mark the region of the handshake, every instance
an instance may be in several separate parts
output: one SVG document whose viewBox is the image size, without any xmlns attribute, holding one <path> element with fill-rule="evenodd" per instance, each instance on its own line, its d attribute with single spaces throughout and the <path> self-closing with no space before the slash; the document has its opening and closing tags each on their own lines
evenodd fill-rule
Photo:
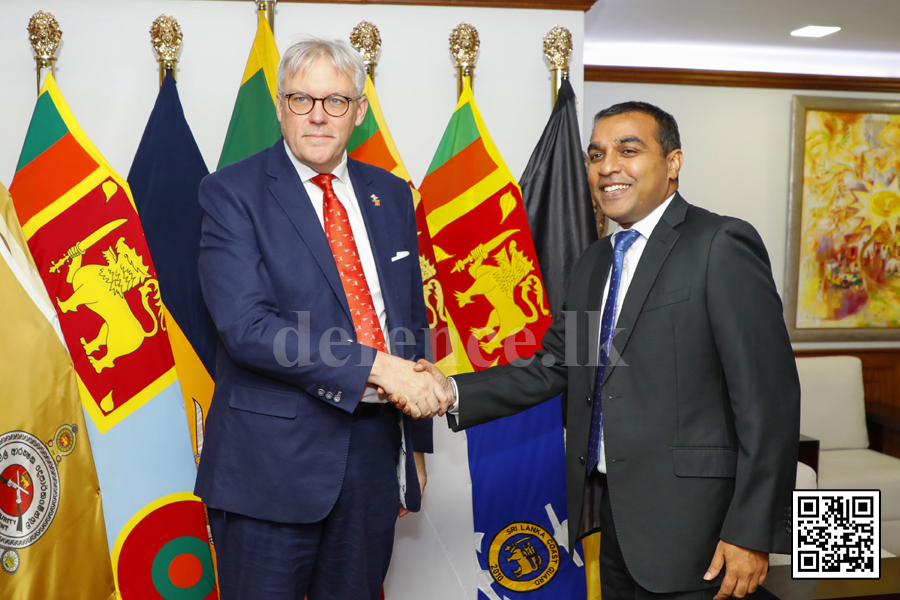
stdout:
<svg viewBox="0 0 900 600">
<path fill-rule="evenodd" d="M 443 416 L 453 404 L 455 400 L 452 384 L 435 366 L 423 359 L 416 363 L 385 353 L 378 352 L 368 379 L 369 383 L 377 385 L 379 393 L 388 394 L 391 402 L 406 414 L 416 418 L 431 418 L 435 416 Z"/>
</svg>

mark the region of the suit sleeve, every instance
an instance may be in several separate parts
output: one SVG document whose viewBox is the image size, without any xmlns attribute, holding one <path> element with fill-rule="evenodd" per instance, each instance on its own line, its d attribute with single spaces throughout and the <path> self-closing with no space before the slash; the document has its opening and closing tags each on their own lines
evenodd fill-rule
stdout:
<svg viewBox="0 0 900 600">
<path fill-rule="evenodd" d="M 721 532 L 721 539 L 745 548 L 769 552 L 789 552 L 789 535 L 791 491 L 795 483 L 799 438 L 799 383 L 794 356 L 782 315 L 782 306 L 773 280 L 766 250 L 757 232 L 747 223 L 734 220 L 721 227 L 712 239 L 708 267 L 707 303 L 714 338 L 724 372 L 733 415 L 738 446 L 738 457 L 734 493 Z"/>
<path fill-rule="evenodd" d="M 323 387 L 342 390 L 344 401 L 339 404 L 328 403 L 338 409 L 353 412 L 363 392 L 371 367 L 370 359 L 364 359 L 363 346 L 354 342 L 330 346 L 331 356 L 321 355 L 320 340 L 329 339 L 328 324 L 317 321 L 314 314 L 308 320 L 288 320 L 279 315 L 277 297 L 257 242 L 257 236 L 266 236 L 266 231 L 258 231 L 245 204 L 259 199 L 240 197 L 223 173 L 206 177 L 200 185 L 199 200 L 204 211 L 199 262 L 201 290 L 226 351 L 235 363 L 259 374 L 303 389 L 317 399 L 317 390 Z"/>
</svg>

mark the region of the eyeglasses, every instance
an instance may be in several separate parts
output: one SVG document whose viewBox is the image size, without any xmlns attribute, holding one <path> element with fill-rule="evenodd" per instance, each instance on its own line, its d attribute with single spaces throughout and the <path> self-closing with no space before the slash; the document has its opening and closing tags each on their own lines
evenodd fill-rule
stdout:
<svg viewBox="0 0 900 600">
<path fill-rule="evenodd" d="M 329 115 L 333 117 L 340 117 L 346 114 L 352 101 L 357 100 L 363 96 L 361 95 L 352 98 L 341 95 L 335 94 L 330 95 L 324 98 L 315 98 L 303 93 L 294 93 L 290 94 L 281 94 L 287 101 L 289 109 L 295 114 L 299 116 L 309 114 L 314 108 L 316 101 L 321 101 L 324 111 Z"/>
</svg>

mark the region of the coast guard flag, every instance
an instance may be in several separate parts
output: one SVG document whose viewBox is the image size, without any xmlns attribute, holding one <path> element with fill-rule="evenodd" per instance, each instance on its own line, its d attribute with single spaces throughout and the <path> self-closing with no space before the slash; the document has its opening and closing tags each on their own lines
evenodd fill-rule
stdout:
<svg viewBox="0 0 900 600">
<path fill-rule="evenodd" d="M 448 319 L 462 335 L 467 355 L 459 357 L 458 373 L 507 363 L 518 356 L 529 356 L 540 347 L 541 338 L 551 322 L 521 192 L 485 128 L 468 81 L 420 188 L 427 222 L 433 243 Z M 469 471 L 471 475 L 478 595 L 489 600 L 585 598 L 586 588 L 582 561 L 567 539 L 564 443 L 559 400 L 554 399 L 517 415 L 467 430 Z"/>
</svg>

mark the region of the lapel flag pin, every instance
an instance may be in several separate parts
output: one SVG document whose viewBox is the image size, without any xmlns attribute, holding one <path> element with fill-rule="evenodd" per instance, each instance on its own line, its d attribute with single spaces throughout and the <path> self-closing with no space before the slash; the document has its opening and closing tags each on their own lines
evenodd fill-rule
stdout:
<svg viewBox="0 0 900 600">
<path fill-rule="evenodd" d="M 380 206 L 381 202 L 379 198 L 374 194 L 373 195 L 372 193 L 371 198 L 375 206 Z"/>
</svg>

